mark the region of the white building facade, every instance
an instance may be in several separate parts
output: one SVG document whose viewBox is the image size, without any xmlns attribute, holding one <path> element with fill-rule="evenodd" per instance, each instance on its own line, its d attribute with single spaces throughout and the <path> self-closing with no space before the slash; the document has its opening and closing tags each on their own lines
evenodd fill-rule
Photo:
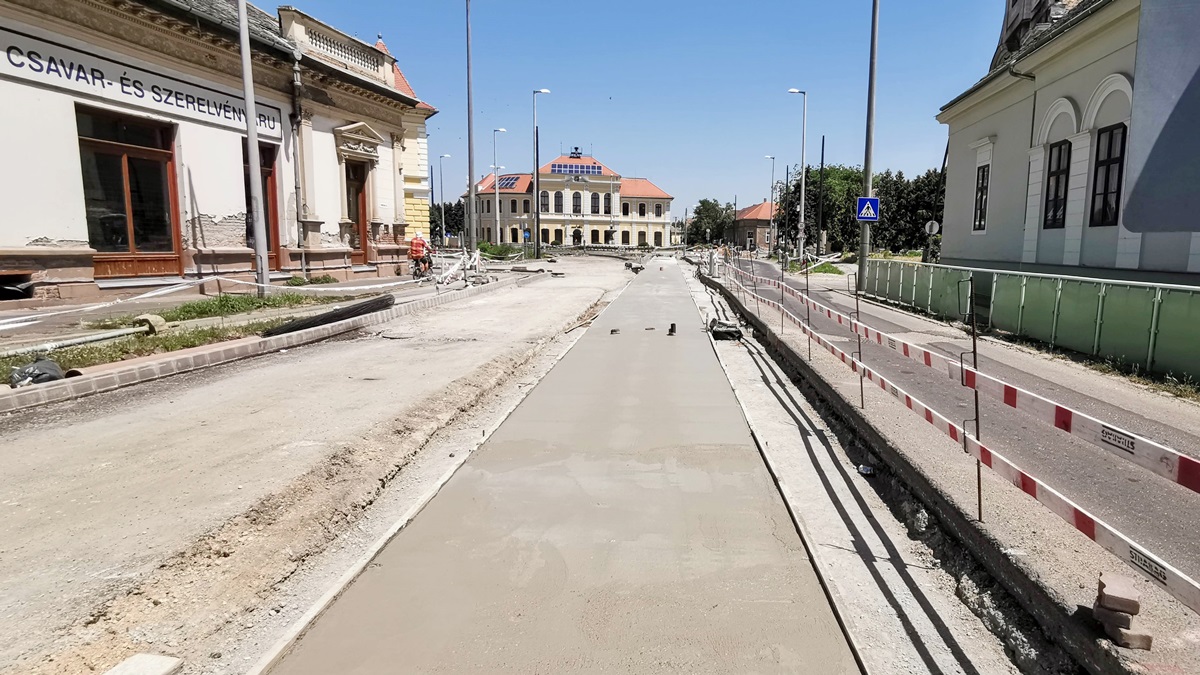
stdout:
<svg viewBox="0 0 1200 675">
<path fill-rule="evenodd" d="M 261 167 L 247 167 L 235 5 L 219 0 L 180 2 L 173 0 L 0 0 L 0 198 L 0 280 L 38 297 L 81 297 L 106 289 L 173 283 L 182 278 L 216 274 L 249 275 L 253 270 L 253 235 L 246 213 L 249 179 L 262 180 L 270 266 L 276 279 L 311 271 L 343 278 L 392 274 L 404 255 L 405 230 L 428 229 L 428 180 L 425 120 L 436 111 L 416 98 L 384 45 L 366 45 L 294 9 L 284 8 L 275 16 L 250 8 Z"/>
<path fill-rule="evenodd" d="M 938 120 L 949 126 L 949 151 L 942 261 L 948 264 L 1085 276 L 1196 283 L 1200 268 L 1200 235 L 1184 232 L 1136 232 L 1127 227 L 1124 207 L 1130 190 L 1126 178 L 1130 133 L 1138 123 L 1134 110 L 1141 2 L 1137 0 L 1078 0 L 1053 6 L 1052 22 L 1035 26 L 1019 40 L 1009 39 L 1010 54 L 1003 43 L 993 71 L 967 92 L 943 108 Z"/>
<path fill-rule="evenodd" d="M 671 245 L 670 228 L 670 209 L 673 198 L 648 179 L 623 177 L 595 159 L 577 150 L 555 159 L 540 168 L 540 197 L 534 196 L 532 174 L 488 175 L 477 186 L 480 241 L 517 244 L 535 241 L 535 209 L 541 208 L 541 241 L 547 245 L 588 246 L 662 247 Z"/>
</svg>

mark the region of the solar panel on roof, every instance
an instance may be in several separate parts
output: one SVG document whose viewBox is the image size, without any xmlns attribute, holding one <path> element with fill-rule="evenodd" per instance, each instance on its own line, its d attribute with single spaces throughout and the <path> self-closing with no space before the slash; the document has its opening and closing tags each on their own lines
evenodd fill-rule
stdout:
<svg viewBox="0 0 1200 675">
<path fill-rule="evenodd" d="M 499 189 L 510 189 L 514 188 L 519 180 L 519 176 L 508 176 L 506 177 L 501 177 L 499 183 Z"/>
<path fill-rule="evenodd" d="M 602 166 L 595 164 L 552 163 L 551 168 L 551 174 L 576 175 L 602 175 Z"/>
</svg>

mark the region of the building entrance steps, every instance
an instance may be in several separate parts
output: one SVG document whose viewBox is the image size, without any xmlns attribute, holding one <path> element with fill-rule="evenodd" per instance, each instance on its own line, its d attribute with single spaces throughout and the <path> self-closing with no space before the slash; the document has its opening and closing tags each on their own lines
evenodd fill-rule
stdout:
<svg viewBox="0 0 1200 675">
<path fill-rule="evenodd" d="M 857 667 L 785 507 L 756 448 L 737 401 L 710 344 L 680 268 L 672 260 L 655 260 L 599 318 L 584 336 L 405 530 L 401 531 L 311 627 L 271 673 L 394 672 L 399 663 L 407 672 L 563 672 L 577 670 L 724 672 L 857 672 Z"/>
</svg>

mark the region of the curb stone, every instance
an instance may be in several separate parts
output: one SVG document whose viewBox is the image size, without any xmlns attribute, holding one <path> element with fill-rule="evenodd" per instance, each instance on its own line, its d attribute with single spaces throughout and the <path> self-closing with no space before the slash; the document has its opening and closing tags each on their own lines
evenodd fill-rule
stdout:
<svg viewBox="0 0 1200 675">
<path fill-rule="evenodd" d="M 158 361 L 113 368 L 55 382 L 15 389 L 0 394 L 0 414 L 9 413 L 111 391 L 125 387 L 203 368 L 232 362 L 313 343 L 368 326 L 383 323 L 415 312 L 508 287 L 524 285 L 545 277 L 545 275 L 515 278 L 445 293 L 397 306 L 385 311 L 270 338 L 249 337 L 165 355 Z"/>
</svg>

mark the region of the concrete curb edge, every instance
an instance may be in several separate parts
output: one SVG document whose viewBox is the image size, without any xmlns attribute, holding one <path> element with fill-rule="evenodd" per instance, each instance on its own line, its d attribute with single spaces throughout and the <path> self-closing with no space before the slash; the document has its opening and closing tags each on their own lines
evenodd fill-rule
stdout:
<svg viewBox="0 0 1200 675">
<path fill-rule="evenodd" d="M 724 373 L 750 431 L 751 437 L 769 473 L 776 490 L 784 504 L 801 540 L 802 544 L 842 633 L 846 639 L 856 664 L 863 675 L 870 675 L 870 671 L 862 654 L 862 650 L 852 628 L 846 612 L 843 610 L 844 602 L 839 592 L 828 580 L 824 572 L 825 565 L 817 548 L 813 543 L 815 539 L 804 520 L 793 506 L 784 488 L 785 482 L 780 477 L 771 453 L 763 443 L 756 424 L 738 394 L 738 388 L 734 385 L 727 366 L 719 351 L 711 334 L 705 327 L 710 346 Z"/>
<path fill-rule="evenodd" d="M 163 359 L 40 385 L 31 386 L 0 393 L 0 415 L 102 393 L 191 371 L 275 352 L 316 342 L 368 326 L 386 322 L 415 312 L 512 286 L 520 286 L 548 276 L 536 275 L 505 280 L 449 292 L 396 306 L 388 310 L 343 321 L 253 342 L 234 341 L 230 344 L 215 343 L 211 349 L 178 354 L 165 354 Z"/>
<path fill-rule="evenodd" d="M 773 331 L 744 306 L 737 297 L 717 282 L 701 275 L 702 283 L 717 291 L 753 327 L 758 341 L 763 344 L 790 377 L 804 382 L 801 388 L 821 400 L 833 414 L 853 429 L 924 506 L 946 531 L 976 559 L 1030 615 L 1053 642 L 1061 647 L 1086 670 L 1097 675 L 1134 675 L 1138 671 L 1118 653 L 1105 647 L 1073 617 L 1075 608 L 1065 606 L 1053 589 L 1043 584 L 1037 576 L 1004 553 L 1004 545 L 961 510 L 866 417 L 855 405 L 845 398 Z"/>
</svg>

